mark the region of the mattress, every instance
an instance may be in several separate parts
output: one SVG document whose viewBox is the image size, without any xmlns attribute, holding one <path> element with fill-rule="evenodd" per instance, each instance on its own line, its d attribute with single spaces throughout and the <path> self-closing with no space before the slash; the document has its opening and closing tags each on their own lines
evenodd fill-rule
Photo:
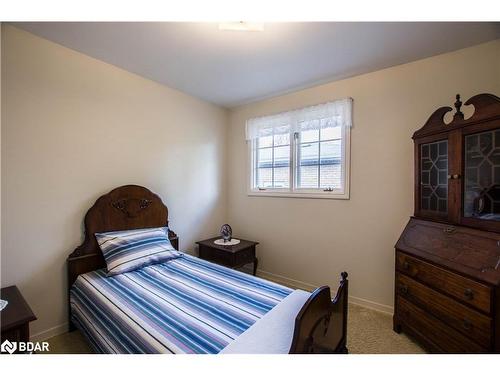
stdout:
<svg viewBox="0 0 500 375">
<path fill-rule="evenodd" d="M 294 291 L 290 288 L 184 254 L 181 258 L 107 278 L 104 269 L 80 275 L 73 285 L 70 292 L 71 320 L 87 337 L 96 352 L 109 353 L 219 353 L 273 309 L 288 304 L 283 302 Z M 269 320 L 283 320 L 278 313 L 276 319 L 264 319 L 259 331 L 269 333 L 265 325 L 276 326 L 276 323 L 264 323 Z M 260 341 L 254 336 L 252 341 Z M 292 319 L 297 315 L 294 310 Z"/>
</svg>

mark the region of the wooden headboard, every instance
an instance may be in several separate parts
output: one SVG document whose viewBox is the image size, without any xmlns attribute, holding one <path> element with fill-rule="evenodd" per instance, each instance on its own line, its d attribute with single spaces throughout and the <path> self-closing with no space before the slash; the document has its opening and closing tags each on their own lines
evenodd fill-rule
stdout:
<svg viewBox="0 0 500 375">
<path fill-rule="evenodd" d="M 128 185 L 119 187 L 100 197 L 88 211 L 84 219 L 85 231 L 85 237 L 83 243 L 72 252 L 67 259 L 68 275 L 68 290 L 80 274 L 106 267 L 102 253 L 93 234 L 101 232 L 168 226 L 168 210 L 160 198 L 145 187 L 134 185 Z M 174 248 L 178 250 L 178 237 L 173 231 L 169 230 L 169 238 Z"/>
</svg>

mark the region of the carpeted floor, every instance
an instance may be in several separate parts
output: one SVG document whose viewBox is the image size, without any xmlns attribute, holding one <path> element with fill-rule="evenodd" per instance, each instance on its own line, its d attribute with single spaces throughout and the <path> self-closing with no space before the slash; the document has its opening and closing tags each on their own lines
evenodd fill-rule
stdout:
<svg viewBox="0 0 500 375">
<path fill-rule="evenodd" d="M 348 325 L 348 341 L 347 345 L 350 353 L 355 354 L 411 354 L 426 353 L 422 347 L 403 333 L 399 334 L 395 333 L 392 329 L 392 315 L 350 304 L 349 308 Z"/>
<path fill-rule="evenodd" d="M 399 335 L 392 331 L 392 316 L 387 314 L 368 309 L 355 305 L 350 305 L 349 309 L 348 332 L 348 347 L 351 354 L 367 354 L 371 353 L 378 354 L 396 354 L 425 353 L 425 351 L 415 342 L 403 334 Z M 50 353 L 57 354 L 72 353 L 72 354 L 92 352 L 85 339 L 77 330 L 72 332 L 63 334 L 47 340 L 50 344 Z"/>
</svg>

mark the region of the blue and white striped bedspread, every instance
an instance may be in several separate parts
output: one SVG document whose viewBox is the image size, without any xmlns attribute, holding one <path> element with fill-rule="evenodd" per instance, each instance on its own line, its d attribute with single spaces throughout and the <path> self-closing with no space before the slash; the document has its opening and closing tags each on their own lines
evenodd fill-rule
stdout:
<svg viewBox="0 0 500 375">
<path fill-rule="evenodd" d="M 72 320 L 85 334 L 98 352 L 109 353 L 218 353 L 292 292 L 289 288 L 187 255 L 176 259 L 111 277 L 105 277 L 105 269 L 80 275 L 72 287 L 70 297 Z"/>
</svg>

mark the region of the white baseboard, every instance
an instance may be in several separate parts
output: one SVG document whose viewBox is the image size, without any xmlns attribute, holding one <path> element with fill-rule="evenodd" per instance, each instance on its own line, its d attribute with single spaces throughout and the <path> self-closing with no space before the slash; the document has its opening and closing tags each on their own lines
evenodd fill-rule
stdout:
<svg viewBox="0 0 500 375">
<path fill-rule="evenodd" d="M 44 341 L 52 337 L 68 332 L 69 327 L 67 322 L 40 332 L 30 335 L 30 341 L 33 342 L 39 342 Z"/>
<path fill-rule="evenodd" d="M 355 305 L 356 305 L 383 313 L 392 315 L 394 313 L 394 309 L 393 306 L 386 305 L 371 301 L 361 298 L 350 295 L 349 296 L 349 303 Z"/>
<path fill-rule="evenodd" d="M 309 291 L 315 290 L 317 286 L 297 280 L 293 279 L 287 277 L 262 270 L 257 270 L 257 276 L 283 285 L 288 286 L 295 289 L 301 289 Z"/>
<path fill-rule="evenodd" d="M 284 276 L 261 270 L 258 270 L 256 275 L 265 279 L 297 289 L 301 289 L 311 291 L 318 287 L 317 286 L 301 281 L 289 278 Z M 349 303 L 367 308 L 388 314 L 393 314 L 393 306 L 386 305 L 350 295 L 349 296 Z"/>
</svg>

